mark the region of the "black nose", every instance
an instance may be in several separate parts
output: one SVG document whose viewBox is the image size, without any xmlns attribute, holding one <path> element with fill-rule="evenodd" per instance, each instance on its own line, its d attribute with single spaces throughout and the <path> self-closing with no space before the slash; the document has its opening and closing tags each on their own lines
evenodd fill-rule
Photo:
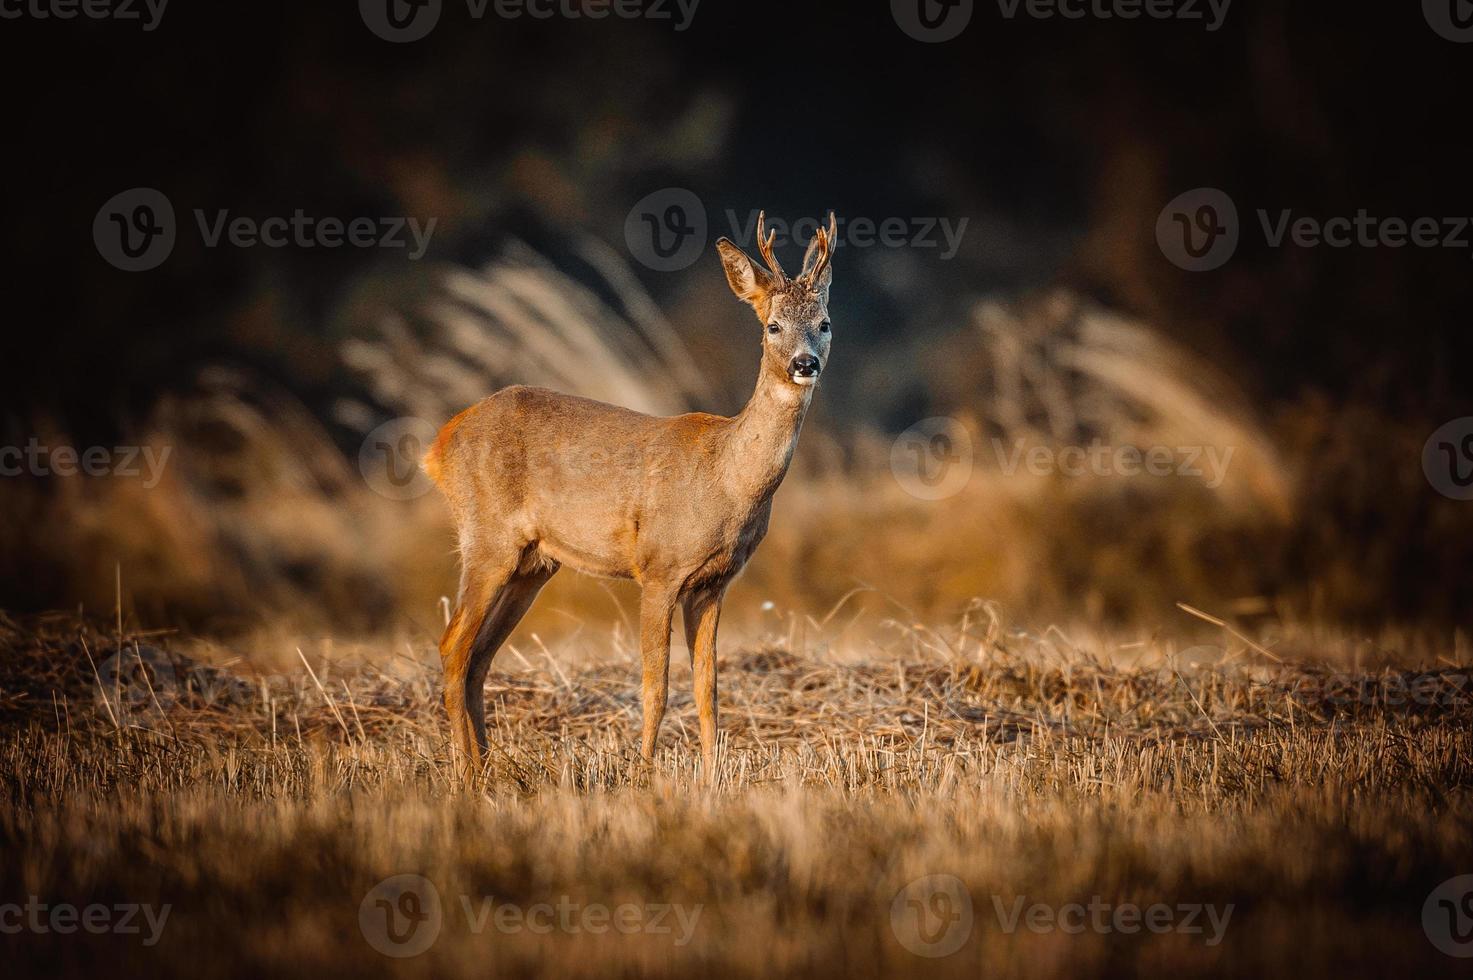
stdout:
<svg viewBox="0 0 1473 980">
<path fill-rule="evenodd" d="M 819 374 L 821 365 L 817 357 L 810 354 L 804 354 L 794 358 L 790 367 L 792 375 L 802 377 L 815 377 Z"/>
</svg>

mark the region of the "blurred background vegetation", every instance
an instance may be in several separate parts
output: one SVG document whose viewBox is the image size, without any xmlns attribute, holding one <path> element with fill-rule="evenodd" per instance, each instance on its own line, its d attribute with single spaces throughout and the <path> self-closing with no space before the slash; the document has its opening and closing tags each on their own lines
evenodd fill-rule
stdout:
<svg viewBox="0 0 1473 980">
<path fill-rule="evenodd" d="M 393 417 L 444 418 L 502 384 L 542 383 L 655 411 L 737 411 L 753 383 L 760 327 L 730 295 L 712 251 L 683 272 L 652 272 L 629 254 L 622 229 L 632 205 L 662 187 L 687 187 L 703 200 L 716 237 L 727 214 L 968 219 L 960 250 L 845 247 L 836 260 L 834 356 L 766 544 L 733 595 L 739 615 L 761 616 L 763 603 L 821 614 L 856 585 L 869 585 L 924 616 L 990 597 L 1024 618 L 1153 623 L 1174 615 L 1176 600 L 1241 617 L 1468 625 L 1473 506 L 1438 496 L 1420 471 L 1422 442 L 1442 423 L 1469 412 L 1468 249 L 1268 248 L 1254 212 L 1444 218 L 1472 214 L 1464 130 L 1469 53 L 1430 32 L 1419 10 L 1264 2 L 1234 5 L 1219 32 L 1184 23 L 1004 19 L 986 3 L 960 40 L 926 46 L 897 30 L 887 4 L 771 5 L 704 0 L 687 30 L 640 19 L 472 20 L 453 3 L 429 39 L 397 46 L 372 36 L 350 5 L 251 3 L 171 6 L 157 31 L 91 21 L 5 23 L 7 221 L 0 223 L 9 287 L 0 444 L 172 446 L 166 478 L 154 489 L 125 478 L 6 477 L 0 485 L 0 607 L 111 609 L 119 567 L 129 610 L 148 620 L 225 634 L 284 619 L 366 632 L 408 622 L 432 631 L 456 576 L 447 516 L 435 495 L 391 501 L 371 491 L 356 464 L 366 433 Z M 192 228 L 192 208 L 243 215 L 414 216 L 438 221 L 423 261 L 386 249 L 206 248 Z M 1228 480 L 1008 475 L 991 440 L 1047 445 L 1193 445 L 1235 450 Z M 162 268 L 132 275 L 107 266 L 91 243 L 92 216 L 113 193 L 138 185 L 163 190 L 180 214 L 180 242 Z M 1167 200 L 1201 185 L 1227 190 L 1243 215 L 1243 245 L 1224 269 L 1196 275 L 1173 267 L 1156 247 L 1155 220 Z M 895 435 L 939 415 L 971 432 L 977 467 L 963 492 L 934 503 L 908 495 L 889 471 Z M 619 595 L 561 576 L 542 620 L 616 616 Z"/>
</svg>

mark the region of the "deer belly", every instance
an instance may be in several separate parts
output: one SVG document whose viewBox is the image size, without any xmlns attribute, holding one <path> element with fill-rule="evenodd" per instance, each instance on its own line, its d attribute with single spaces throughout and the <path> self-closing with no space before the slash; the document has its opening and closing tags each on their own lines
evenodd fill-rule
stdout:
<svg viewBox="0 0 1473 980">
<path fill-rule="evenodd" d="M 586 513 L 565 512 L 557 517 L 538 522 L 537 537 L 540 550 L 560 563 L 590 575 L 614 578 L 633 578 L 633 533 L 623 521 L 605 519 Z"/>
</svg>

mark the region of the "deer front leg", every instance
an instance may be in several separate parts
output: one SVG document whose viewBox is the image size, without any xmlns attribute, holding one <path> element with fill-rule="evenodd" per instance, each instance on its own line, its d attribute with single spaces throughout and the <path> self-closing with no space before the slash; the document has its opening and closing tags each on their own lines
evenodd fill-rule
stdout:
<svg viewBox="0 0 1473 980">
<path fill-rule="evenodd" d="M 642 706 L 643 712 L 643 724 L 641 754 L 646 763 L 652 762 L 656 740 L 665 710 L 668 690 L 669 647 L 675 600 L 671 591 L 651 584 L 645 587 L 641 603 Z"/>
<path fill-rule="evenodd" d="M 683 616 L 687 643 L 692 659 L 694 698 L 699 716 L 704 778 L 708 786 L 715 786 L 718 719 L 716 658 L 716 639 L 721 605 L 724 597 L 721 592 L 705 592 L 687 597 L 683 604 Z"/>
</svg>

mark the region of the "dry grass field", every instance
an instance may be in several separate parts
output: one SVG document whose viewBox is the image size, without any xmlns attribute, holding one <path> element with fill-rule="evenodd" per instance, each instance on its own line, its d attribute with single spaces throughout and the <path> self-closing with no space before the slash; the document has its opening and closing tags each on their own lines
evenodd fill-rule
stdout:
<svg viewBox="0 0 1473 980">
<path fill-rule="evenodd" d="M 451 778 L 436 647 L 457 570 L 446 505 L 427 486 L 386 493 L 385 469 L 420 457 L 374 454 L 385 412 L 432 427 L 501 382 L 529 380 L 668 413 L 686 407 L 734 408 L 750 378 L 750 350 L 732 357 L 720 395 L 696 390 L 696 361 L 652 313 L 636 329 L 533 255 L 451 275 L 413 331 L 392 316 L 339 351 L 384 409 L 345 395 L 326 410 L 243 371 L 204 367 L 191 393 L 162 397 L 131 438 L 171 461 L 157 479 L 19 479 L 0 513 L 0 579 L 25 615 L 0 613 L 0 950 L 17 975 L 608 975 L 1099 976 L 1149 973 L 1338 976 L 1455 972 L 1473 906 L 1473 685 L 1458 575 L 1469 511 L 1431 492 L 1414 464 L 1426 435 L 1417 426 L 1308 402 L 1266 418 L 1232 380 L 1161 332 L 1060 291 L 1017 303 L 978 302 L 945 343 L 916 361 L 956 451 L 936 457 L 918 408 L 901 412 L 905 434 L 850 420 L 860 392 L 884 392 L 893 357 L 855 368 L 851 390 L 824 391 L 762 546 L 723 614 L 719 675 L 723 741 L 715 788 L 701 780 L 688 663 L 677 639 L 671 703 L 654 768 L 639 764 L 635 588 L 560 574 L 498 656 L 488 683 L 493 748 L 481 786 L 463 793 Z M 1154 474 L 1018 465 L 1025 452 L 1058 462 L 1098 447 L 1167 449 L 1214 465 Z"/>
<path fill-rule="evenodd" d="M 488 682 L 495 748 L 480 792 L 459 792 L 451 779 L 431 636 L 408 636 L 353 643 L 262 638 L 278 656 L 241 655 L 169 632 L 123 631 L 120 670 L 118 623 L 64 615 L 0 620 L 4 739 L 0 747 L 0 902 L 15 903 L 0 939 L 8 973 L 76 975 L 104 970 L 167 976 L 354 975 L 958 976 L 1175 974 L 1316 975 L 1452 974 L 1463 964 L 1434 948 L 1438 909 L 1423 920 L 1434 887 L 1473 868 L 1473 734 L 1468 650 L 1423 635 L 1364 638 L 1299 628 L 1262 643 L 1183 615 L 1180 633 L 1199 641 L 1017 628 L 984 604 L 942 628 L 913 623 L 874 596 L 854 596 L 831 614 L 730 638 L 721 659 L 724 746 L 715 790 L 700 785 L 688 672 L 677 644 L 671 708 L 653 772 L 637 765 L 638 673 L 624 628 L 558 642 L 514 640 Z M 95 931 L 52 911 L 67 904 L 96 911 Z"/>
</svg>

